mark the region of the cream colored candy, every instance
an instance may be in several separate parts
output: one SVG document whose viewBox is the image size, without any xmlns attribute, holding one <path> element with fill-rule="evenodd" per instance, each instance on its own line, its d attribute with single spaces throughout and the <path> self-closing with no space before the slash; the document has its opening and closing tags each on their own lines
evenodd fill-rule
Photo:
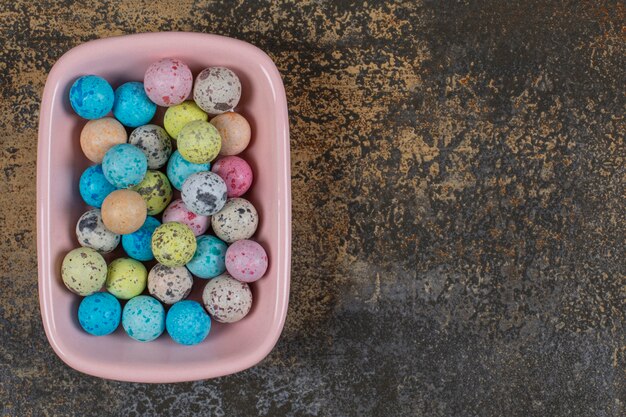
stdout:
<svg viewBox="0 0 626 417">
<path fill-rule="evenodd" d="M 91 248 L 81 247 L 70 251 L 65 257 L 63 261 L 61 271 L 62 279 L 66 287 L 71 291 L 82 296 L 86 296 L 98 291 L 101 289 L 105 282 L 107 273 L 107 266 L 105 260 L 98 252 Z"/>
<path fill-rule="evenodd" d="M 222 139 L 221 149 L 219 154 L 225 156 L 236 155 L 244 151 L 250 142 L 251 136 L 251 129 L 249 124 L 243 116 L 234 112 L 228 112 L 219 115 L 211 119 L 210 123 L 214 125 L 219 132 Z"/>
<path fill-rule="evenodd" d="M 80 139 L 80 145 L 86 157 L 93 162 L 97 163 L 101 163 L 106 152 L 113 146 L 127 142 L 127 133 L 123 125 L 113 117 L 105 117 L 100 119 L 92 120 L 86 123 L 81 132 Z"/>
<path fill-rule="evenodd" d="M 143 197 L 135 191 L 124 189 L 114 191 L 105 198 L 101 209 L 102 219 L 107 229 L 118 234 L 128 234 L 137 231 L 143 224 L 147 216 L 147 206 Z"/>
</svg>

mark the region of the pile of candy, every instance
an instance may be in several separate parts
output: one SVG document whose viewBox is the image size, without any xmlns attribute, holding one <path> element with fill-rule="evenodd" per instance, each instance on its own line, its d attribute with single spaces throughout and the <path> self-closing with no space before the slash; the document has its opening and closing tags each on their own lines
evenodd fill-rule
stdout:
<svg viewBox="0 0 626 417">
<path fill-rule="evenodd" d="M 262 246 L 251 239 L 256 230 L 260 217 L 251 202 L 242 197 L 253 184 L 253 172 L 248 163 L 237 155 L 246 149 L 251 139 L 250 125 L 242 115 L 233 111 L 241 97 L 241 82 L 233 71 L 220 67 L 206 68 L 194 79 L 188 66 L 179 60 L 167 58 L 154 63 L 147 69 L 143 82 L 127 82 L 114 90 L 106 80 L 95 75 L 82 76 L 70 88 L 70 104 L 79 116 L 88 120 L 80 135 L 80 145 L 86 157 L 95 164 L 86 169 L 80 178 L 79 189 L 84 202 L 93 208 L 81 215 L 76 227 L 77 241 L 82 246 L 69 252 L 62 262 L 62 280 L 69 290 L 83 297 L 78 310 L 78 322 L 86 332 L 98 336 L 111 334 L 120 324 L 131 338 L 144 342 L 158 338 L 165 330 L 176 343 L 194 345 L 204 340 L 210 331 L 211 318 L 223 323 L 233 323 L 245 317 L 252 307 L 252 293 L 248 284 L 263 277 L 268 267 L 268 258 Z M 197 282 L 205 282 L 201 303 L 186 299 L 194 284 L 194 275 Z M 113 251 L 120 243 L 127 256 L 118 258 L 108 264 L 102 255 Z M 167 106 L 162 127 L 151 123 L 158 106 Z M 144 262 L 158 262 L 148 271 Z M 173 200 L 175 188 L 182 198 Z M 126 128 L 135 128 L 128 136 Z M 119 300 L 127 300 L 123 308 Z M 214 234 L 207 234 L 210 225 Z M 193 100 L 185 101 L 192 94 Z"/>
</svg>

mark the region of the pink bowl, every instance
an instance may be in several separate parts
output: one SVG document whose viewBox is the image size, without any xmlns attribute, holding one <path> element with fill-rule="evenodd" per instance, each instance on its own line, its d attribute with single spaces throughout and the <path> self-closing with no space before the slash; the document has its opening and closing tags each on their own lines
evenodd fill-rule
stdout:
<svg viewBox="0 0 626 417">
<path fill-rule="evenodd" d="M 277 68 L 266 54 L 250 44 L 221 36 L 191 33 L 150 33 L 95 40 L 74 48 L 61 57 L 49 73 L 42 99 L 39 132 L 37 178 L 37 208 L 39 280 L 40 303 L 44 327 L 49 341 L 57 355 L 70 366 L 82 372 L 104 378 L 137 382 L 175 382 L 212 378 L 237 372 L 255 365 L 271 351 L 281 333 L 287 311 L 290 279 L 291 233 L 290 158 L 287 107 L 284 88 Z M 68 98 L 68 91 L 73 81 L 81 75 L 96 74 L 104 77 L 115 87 L 126 81 L 141 81 L 145 70 L 152 62 L 165 57 L 176 57 L 187 63 L 195 75 L 206 66 L 223 66 L 233 69 L 241 78 L 243 95 L 237 108 L 250 122 L 253 132 L 251 144 L 242 155 L 250 164 L 256 175 L 255 184 L 246 196 L 260 212 L 261 220 L 255 238 L 267 250 L 270 263 L 266 276 L 251 286 L 256 301 L 248 316 L 237 324 L 224 325 L 214 321 L 210 335 L 203 343 L 190 347 L 177 345 L 166 334 L 150 344 L 136 342 L 119 329 L 112 335 L 101 337 L 90 336 L 79 328 L 76 314 L 80 298 L 66 290 L 60 277 L 60 265 L 65 254 L 78 245 L 74 232 L 77 219 L 87 209 L 78 192 L 78 181 L 81 173 L 90 163 L 81 153 L 79 141 L 80 131 L 85 122 L 72 112 Z M 192 297 L 199 298 L 201 285 L 196 285 Z"/>
</svg>

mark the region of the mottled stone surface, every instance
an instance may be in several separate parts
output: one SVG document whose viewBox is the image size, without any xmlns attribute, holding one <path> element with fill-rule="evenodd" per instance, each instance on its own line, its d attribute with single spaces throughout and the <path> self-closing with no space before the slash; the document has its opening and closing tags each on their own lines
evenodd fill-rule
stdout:
<svg viewBox="0 0 626 417">
<path fill-rule="evenodd" d="M 169 0 L 156 2 L 16 1 L 0 5 L 0 177 L 0 414 L 4 416 L 230 415 L 241 416 L 619 416 L 626 412 L 626 337 L 625 192 L 624 99 L 625 72 L 624 5 L 617 1 L 427 1 L 390 4 L 312 1 L 266 2 Z M 140 31 L 179 30 L 219 33 L 248 41 L 269 52 L 283 75 L 290 107 L 293 183 L 293 273 L 291 303 L 284 333 L 274 351 L 258 366 L 240 374 L 209 381 L 171 385 L 148 385 L 111 382 L 83 375 L 62 364 L 47 343 L 39 316 L 35 248 L 35 182 L 38 106 L 47 71 L 65 51 L 90 39 Z"/>
</svg>

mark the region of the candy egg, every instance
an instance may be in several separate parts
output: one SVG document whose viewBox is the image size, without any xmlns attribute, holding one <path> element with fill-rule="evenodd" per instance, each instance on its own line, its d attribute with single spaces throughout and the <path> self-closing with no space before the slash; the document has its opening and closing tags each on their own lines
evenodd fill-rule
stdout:
<svg viewBox="0 0 626 417">
<path fill-rule="evenodd" d="M 179 151 L 175 151 L 172 155 L 168 162 L 167 169 L 167 175 L 173 187 L 180 191 L 184 182 L 190 175 L 197 172 L 208 171 L 210 170 L 210 163 L 200 164 L 195 164 L 186 160 L 180 155 Z"/>
<path fill-rule="evenodd" d="M 225 257 L 228 246 L 221 240 L 214 236 L 208 235 L 197 237 L 197 248 L 193 257 L 186 265 L 190 272 L 196 276 L 203 279 L 212 278 L 224 273 L 226 269 L 225 264 Z"/>
<path fill-rule="evenodd" d="M 243 116 L 235 112 L 226 112 L 211 119 L 210 123 L 214 125 L 218 130 L 222 139 L 220 155 L 236 155 L 244 151 L 247 147 L 251 138 L 251 129 L 249 124 Z"/>
<path fill-rule="evenodd" d="M 165 129 L 173 139 L 177 139 L 180 131 L 187 123 L 197 120 L 206 121 L 208 120 L 208 115 L 198 107 L 196 103 L 192 101 L 186 101 L 182 103 L 168 108 L 165 113 L 163 125 Z"/>
<path fill-rule="evenodd" d="M 166 318 L 166 329 L 171 338 L 177 343 L 184 345 L 195 345 L 203 341 L 210 332 L 211 322 L 210 318 L 200 303 L 189 300 L 178 302 L 171 307 L 168 312 Z"/>
<path fill-rule="evenodd" d="M 115 89 L 115 98 L 113 106 L 113 112 L 115 117 L 124 125 L 130 127 L 137 127 L 143 125 L 148 124 L 153 117 L 156 111 L 156 104 L 151 101 L 145 93 L 143 83 L 139 82 L 128 82 Z"/>
<path fill-rule="evenodd" d="M 122 325 L 127 334 L 132 338 L 141 342 L 147 342 L 152 341 L 159 337 L 165 329 L 165 312 L 161 303 L 152 297 L 146 295 L 142 295 L 133 298 L 128 301 L 123 309 L 122 318 Z"/>
<path fill-rule="evenodd" d="M 151 270 L 148 276 L 148 290 L 150 294 L 165 304 L 173 304 L 187 297 L 192 289 L 193 282 L 193 278 L 190 272 L 183 266 L 175 267 L 171 267 L 160 264 L 156 264 Z"/>
<path fill-rule="evenodd" d="M 226 242 L 230 243 L 244 239 L 249 239 L 255 232 L 258 225 L 258 214 L 254 206 L 248 200 L 241 198 L 234 198 L 228 200 L 221 211 L 212 217 L 212 227 L 215 235 Z"/>
<path fill-rule="evenodd" d="M 236 156 L 227 156 L 218 160 L 213 166 L 211 171 L 219 175 L 225 182 L 227 189 L 228 198 L 239 197 L 247 192 L 251 185 L 253 180 L 253 174 L 251 168 L 245 160 Z"/>
<path fill-rule="evenodd" d="M 136 260 L 128 258 L 118 258 L 109 264 L 106 282 L 107 291 L 119 299 L 128 300 L 142 293 L 146 286 L 147 278 L 147 271 L 144 265 L 140 262 Z"/>
<path fill-rule="evenodd" d="M 129 138 L 129 143 L 137 147 L 143 152 L 147 159 L 148 169 L 158 169 L 165 166 L 172 152 L 172 146 L 170 138 L 166 131 L 162 127 L 152 124 L 148 124 L 137 128 L 132 132 Z"/>
<path fill-rule="evenodd" d="M 102 336 L 107 335 L 115 331 L 120 323 L 122 310 L 119 302 L 113 295 L 103 292 L 97 292 L 84 298 L 79 305 L 78 314 L 79 325 L 88 333 L 95 336 Z"/>
<path fill-rule="evenodd" d="M 132 189 L 140 194 L 146 202 L 147 206 L 147 211 L 149 215 L 156 215 L 164 210 L 172 199 L 173 192 L 170 183 L 165 174 L 159 171 L 155 171 L 149 170 L 146 174 L 142 182 Z"/>
<path fill-rule="evenodd" d="M 105 261 L 101 254 L 91 248 L 81 247 L 70 251 L 64 258 L 61 270 L 62 279 L 66 287 L 71 291 L 79 295 L 86 296 L 100 290 L 106 281 L 107 270 L 107 266 Z"/>
<path fill-rule="evenodd" d="M 188 66 L 178 59 L 166 58 L 158 61 L 150 65 L 147 70 L 144 77 L 144 85 L 145 91 L 151 101 L 161 106 L 172 106 L 183 102 L 189 95 L 191 91 L 193 83 L 193 76 Z"/>
<path fill-rule="evenodd" d="M 79 186 L 79 192 L 86 204 L 97 208 L 101 207 L 105 198 L 111 193 L 116 190 L 116 187 L 109 182 L 104 175 L 101 165 L 94 165 L 87 168 L 80 177 Z"/>
<path fill-rule="evenodd" d="M 143 152 L 138 148 L 130 144 L 120 144 L 114 146 L 107 151 L 103 159 L 102 165 L 102 169 L 107 180 L 112 184 L 118 188 L 129 188 L 140 183 L 143 179 L 147 170 L 147 159 Z"/>
<path fill-rule="evenodd" d="M 235 73 L 228 68 L 218 67 L 207 68 L 200 72 L 196 79 L 194 87 L 193 96 L 194 100 L 203 111 L 212 114 L 219 114 L 233 109 L 239 102 L 241 95 L 241 84 L 239 79 Z"/>
<path fill-rule="evenodd" d="M 210 223 L 210 216 L 201 216 L 194 213 L 189 210 L 181 199 L 177 199 L 170 204 L 163 213 L 162 219 L 164 223 L 171 222 L 179 222 L 187 225 L 193 232 L 195 236 L 199 236 L 206 232 Z"/>
<path fill-rule="evenodd" d="M 97 119 L 103 117 L 112 110 L 114 102 L 114 95 L 113 90 L 109 83 L 104 79 L 95 75 L 87 75 L 79 78 L 73 83 L 70 89 L 69 97 L 71 106 L 80 117 L 87 119 Z"/>
<path fill-rule="evenodd" d="M 177 142 L 178 150 L 183 158 L 190 162 L 198 164 L 202 164 L 210 162 L 217 157 L 221 146 L 221 138 L 219 133 L 213 125 L 205 121 L 198 120 L 190 122 L 183 127 L 178 136 Z"/>
<path fill-rule="evenodd" d="M 113 146 L 117 144 L 127 143 L 127 134 L 123 125 L 118 121 L 111 117 L 105 117 L 100 119 L 92 120 L 86 123 L 81 132 L 80 137 L 80 142 L 81 148 L 86 157 L 93 162 L 97 163 L 101 163 L 106 152 Z"/>
<path fill-rule="evenodd" d="M 120 234 L 129 234 L 139 229 L 143 224 L 147 215 L 147 208 L 145 200 L 137 192 L 130 190 L 116 190 L 107 196 L 103 202 L 101 211 L 102 219 L 106 228 L 115 233 Z"/>
<path fill-rule="evenodd" d="M 204 289 L 202 299 L 205 307 L 209 313 L 216 321 L 224 323 L 232 323 L 240 320 L 246 316 L 250 310 L 252 305 L 252 293 L 247 283 L 241 282 L 234 279 L 226 273 L 208 281 Z"/>
<path fill-rule="evenodd" d="M 93 209 L 84 213 L 79 219 L 76 226 L 76 232 L 77 238 L 81 246 L 92 248 L 101 253 L 107 253 L 112 251 L 118 246 L 121 236 L 107 229 L 102 221 L 101 210 L 97 209 Z"/>
<path fill-rule="evenodd" d="M 148 216 L 145 220 L 144 224 L 136 231 L 132 233 L 123 235 L 122 240 L 122 245 L 126 253 L 132 258 L 141 261 L 149 261 L 155 258 L 154 257 L 151 247 L 151 243 L 152 235 L 161 222 L 154 217 Z"/>
<path fill-rule="evenodd" d="M 182 266 L 189 262 L 192 258 L 195 252 L 197 246 L 195 236 L 190 228 L 182 223 L 172 222 L 165 223 L 158 227 L 153 234 L 152 239 L 152 251 L 157 261 L 162 264 L 173 267 Z"/>
<path fill-rule="evenodd" d="M 190 175 L 183 184 L 181 196 L 188 209 L 197 214 L 205 216 L 210 216 L 220 211 L 226 202 L 227 196 L 227 190 L 226 185 L 220 176 L 211 172 L 201 172 Z"/>
<path fill-rule="evenodd" d="M 243 282 L 254 282 L 264 276 L 268 266 L 268 258 L 266 252 L 260 244 L 251 240 L 238 240 L 227 248 L 225 262 L 226 268 L 232 277 Z"/>
</svg>

